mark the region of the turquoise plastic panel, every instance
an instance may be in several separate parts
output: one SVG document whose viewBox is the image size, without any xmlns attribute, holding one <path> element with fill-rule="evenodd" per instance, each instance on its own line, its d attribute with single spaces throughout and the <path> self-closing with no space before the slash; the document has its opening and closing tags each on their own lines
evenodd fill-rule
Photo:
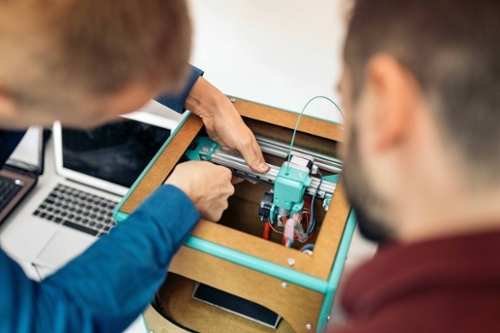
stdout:
<svg viewBox="0 0 500 333">
<path fill-rule="evenodd" d="M 351 210 L 344 230 L 339 248 L 337 252 L 332 271 L 327 283 L 327 288 L 318 320 L 316 332 L 321 333 L 324 331 L 328 322 L 333 302 L 344 267 L 350 245 L 356 224 L 356 217 L 354 211 Z"/>
</svg>

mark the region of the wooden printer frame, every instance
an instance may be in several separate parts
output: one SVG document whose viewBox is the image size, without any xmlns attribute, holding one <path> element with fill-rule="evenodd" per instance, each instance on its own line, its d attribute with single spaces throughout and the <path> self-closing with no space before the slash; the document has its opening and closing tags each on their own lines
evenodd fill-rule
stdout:
<svg viewBox="0 0 500 333">
<path fill-rule="evenodd" d="M 340 182 L 334 194 L 328 212 L 319 215 L 318 220 L 322 218 L 315 240 L 314 253 L 310 255 L 293 248 L 287 248 L 276 242 L 266 240 L 247 230 L 237 230 L 239 216 L 235 214 L 240 207 L 235 207 L 241 200 L 230 205 L 233 216 L 226 217 L 226 221 L 234 218 L 235 227 L 201 220 L 177 255 L 173 258 L 169 271 L 187 279 L 203 283 L 262 305 L 282 316 L 285 322 L 279 332 L 322 332 L 326 324 L 355 224 L 355 219 L 346 200 L 342 182 Z M 162 184 L 181 159 L 195 137 L 204 131 L 203 122 L 196 116 L 190 113 L 178 127 L 122 201 L 115 212 L 116 219 L 122 222 L 151 193 Z M 298 114 L 241 100 L 235 100 L 234 104 L 246 123 L 255 134 L 289 144 Z M 330 155 L 336 155 L 338 144 L 342 141 L 343 129 L 340 125 L 309 117 L 303 116 L 299 125 L 295 141 L 296 146 Z M 193 328 L 202 332 L 224 332 L 219 328 L 210 328 L 208 323 L 217 322 L 212 320 L 195 323 Z M 264 228 L 255 211 L 257 221 L 254 228 Z M 268 332 L 263 326 L 261 332 Z M 189 327 L 190 323 L 182 323 Z M 258 331 L 253 327 L 252 332 Z"/>
</svg>

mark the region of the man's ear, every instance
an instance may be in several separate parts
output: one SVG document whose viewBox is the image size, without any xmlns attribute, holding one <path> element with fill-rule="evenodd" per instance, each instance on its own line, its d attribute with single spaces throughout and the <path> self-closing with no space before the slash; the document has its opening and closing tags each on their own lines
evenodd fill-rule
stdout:
<svg viewBox="0 0 500 333">
<path fill-rule="evenodd" d="M 374 106 L 371 122 L 374 127 L 374 149 L 379 152 L 392 148 L 402 142 L 408 134 L 414 121 L 413 117 L 420 103 L 421 94 L 421 90 L 419 86 L 411 73 L 406 70 L 396 59 L 389 55 L 383 54 L 379 54 L 372 57 L 367 66 L 366 73 L 366 85 L 371 95 Z"/>
</svg>

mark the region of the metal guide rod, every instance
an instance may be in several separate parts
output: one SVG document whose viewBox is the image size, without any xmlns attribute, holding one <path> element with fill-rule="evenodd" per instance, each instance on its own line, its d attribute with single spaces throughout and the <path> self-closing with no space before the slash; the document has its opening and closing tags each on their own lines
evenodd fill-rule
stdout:
<svg viewBox="0 0 500 333">
<path fill-rule="evenodd" d="M 314 161 L 317 166 L 321 169 L 329 171 L 335 173 L 340 173 L 342 170 L 343 163 L 341 160 L 325 155 L 314 152 L 303 148 L 293 147 L 292 151 L 295 151 L 309 155 L 314 157 Z M 266 138 L 260 136 L 256 136 L 257 141 L 261 148 L 263 152 L 268 153 L 272 155 L 284 158 L 288 157 L 289 151 L 289 145 L 284 143 Z"/>
<path fill-rule="evenodd" d="M 265 182 L 273 185 L 279 172 L 280 167 L 268 164 L 270 166 L 270 170 L 264 174 L 260 174 L 250 169 L 242 157 L 230 153 L 219 149 L 213 149 L 208 146 L 204 146 L 199 152 L 201 160 L 207 160 L 207 154 L 210 154 L 210 161 L 217 164 L 227 167 L 238 173 L 257 181 Z M 333 195 L 336 187 L 336 184 L 324 180 L 321 185 L 316 196 L 317 199 L 324 199 L 327 194 Z M 315 193 L 320 181 L 318 178 L 313 177 L 312 180 L 311 185 L 307 188 L 305 193 L 312 196 Z"/>
</svg>

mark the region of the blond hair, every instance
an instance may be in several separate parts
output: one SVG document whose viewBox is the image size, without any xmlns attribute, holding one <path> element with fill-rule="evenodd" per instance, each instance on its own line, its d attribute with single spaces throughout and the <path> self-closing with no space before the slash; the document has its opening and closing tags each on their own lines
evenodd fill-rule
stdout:
<svg viewBox="0 0 500 333">
<path fill-rule="evenodd" d="M 117 92 L 128 84 L 139 82 L 161 84 L 167 88 L 178 87 L 186 73 L 190 49 L 191 28 L 186 3 L 182 0 L 0 0 L 0 90 L 12 96 L 16 103 L 35 106 L 46 104 L 51 107 L 67 106 L 78 99 L 85 99 L 89 94 L 104 95 Z"/>
</svg>

